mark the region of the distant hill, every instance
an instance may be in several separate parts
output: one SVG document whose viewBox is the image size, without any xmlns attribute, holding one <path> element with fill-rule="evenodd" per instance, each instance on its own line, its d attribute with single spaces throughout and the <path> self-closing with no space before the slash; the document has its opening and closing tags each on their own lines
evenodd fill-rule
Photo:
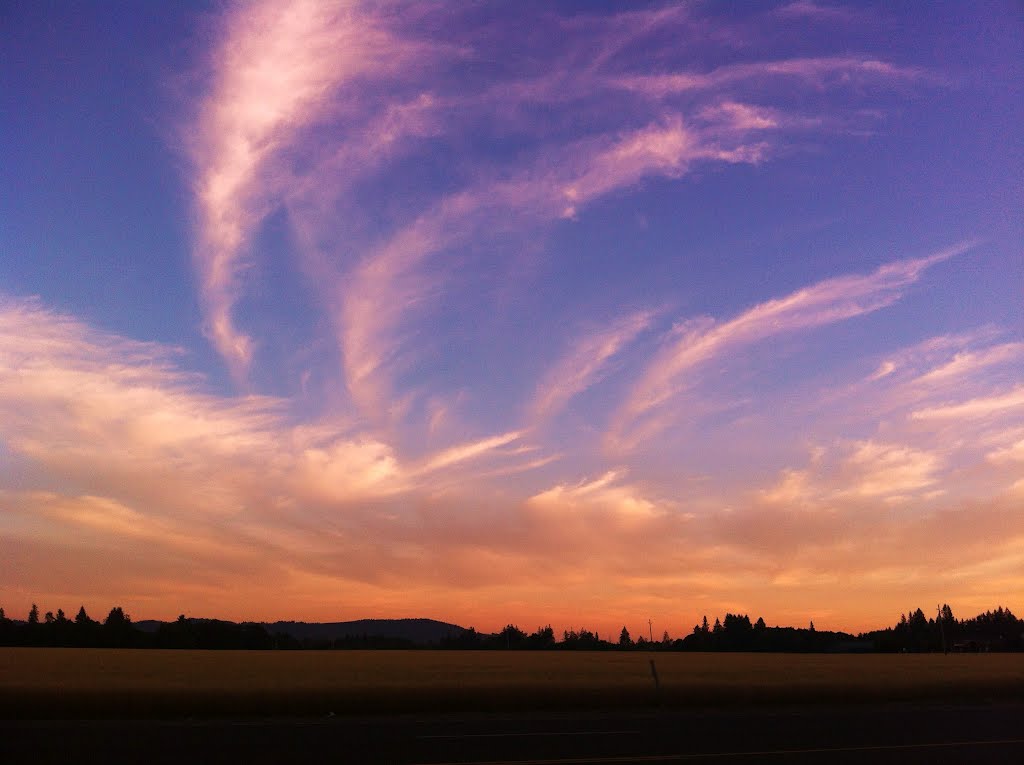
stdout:
<svg viewBox="0 0 1024 765">
<path fill-rule="evenodd" d="M 285 621 L 262 624 L 270 634 L 283 633 L 300 640 L 333 640 L 348 637 L 358 637 L 362 636 L 405 639 L 421 645 L 436 643 L 447 637 L 457 637 L 466 631 L 461 626 L 430 619 L 366 619 L 354 621 L 329 623 L 312 623 Z"/>
<path fill-rule="evenodd" d="M 419 645 L 435 644 L 448 637 L 457 637 L 466 631 L 464 627 L 431 619 L 367 619 L 343 622 L 323 623 L 312 623 L 289 621 L 281 621 L 261 624 L 270 635 L 282 633 L 301 641 L 329 641 L 350 637 L 374 637 L 407 640 Z M 143 632 L 154 633 L 166 622 L 154 620 L 141 620 L 133 624 Z"/>
</svg>

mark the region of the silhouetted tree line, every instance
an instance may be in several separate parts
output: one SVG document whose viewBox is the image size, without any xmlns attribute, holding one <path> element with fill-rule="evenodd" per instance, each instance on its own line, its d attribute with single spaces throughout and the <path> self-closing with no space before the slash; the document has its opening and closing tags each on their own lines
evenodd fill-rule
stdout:
<svg viewBox="0 0 1024 765">
<path fill-rule="evenodd" d="M 462 650 L 582 650 L 824 652 L 878 651 L 883 652 L 968 652 L 1024 650 L 1024 622 L 1002 607 L 959 621 L 946 604 L 930 619 L 920 608 L 901 615 L 896 626 L 855 636 L 848 633 L 816 630 L 812 621 L 807 628 L 767 626 L 762 617 L 752 623 L 749 616 L 729 613 L 710 626 L 707 617 L 684 638 L 672 639 L 666 630 L 659 641 L 640 636 L 634 641 L 624 626 L 615 642 L 602 639 L 598 633 L 585 629 L 565 630 L 558 641 L 550 624 L 529 634 L 510 623 L 498 634 L 480 633 L 471 627 L 427 646 L 405 638 L 363 634 L 330 639 L 299 639 L 284 633 L 269 633 L 263 624 L 180 617 L 172 622 L 161 623 L 153 630 L 141 630 L 121 607 L 113 607 L 102 622 L 91 619 L 82 606 L 74 618 L 68 618 L 62 610 L 41 616 L 35 603 L 24 621 L 8 618 L 0 607 L 0 646 L 21 646 L 279 650 L 410 649 L 428 648 Z"/>
<path fill-rule="evenodd" d="M 852 634 L 816 629 L 812 620 L 807 628 L 768 626 L 760 616 L 753 624 L 748 615 L 727 613 L 723 620 L 715 619 L 714 625 L 710 626 L 706 617 L 684 638 L 676 642 L 675 647 L 680 650 L 703 651 L 787 652 L 851 652 L 872 650 L 872 645 Z"/>
<path fill-rule="evenodd" d="M 901 615 L 897 624 L 893 627 L 868 633 L 864 637 L 873 641 L 877 650 L 884 652 L 932 652 L 936 651 L 959 652 L 1024 651 L 1024 620 L 1016 618 L 1010 610 L 999 607 L 993 611 L 987 611 L 971 619 L 957 620 L 948 604 L 944 604 L 937 612 L 934 618 L 928 618 L 920 608 Z"/>
<path fill-rule="evenodd" d="M 8 618 L 0 607 L 0 645 L 11 646 L 150 648 L 267 649 L 275 647 L 273 637 L 268 635 L 261 625 L 248 623 L 241 624 L 209 619 L 187 619 L 181 615 L 176 621 L 163 624 L 154 632 L 140 630 L 121 607 L 113 607 L 102 622 L 92 619 L 82 606 L 74 618 L 70 620 L 60 608 L 55 615 L 48 611 L 43 619 L 39 618 L 37 606 L 33 604 L 26 621 L 20 622 Z"/>
<path fill-rule="evenodd" d="M 486 634 L 478 632 L 472 626 L 460 634 L 448 636 L 440 641 L 438 648 L 457 650 L 543 650 L 557 647 L 554 631 L 550 625 L 539 627 L 533 634 L 528 634 L 514 625 L 509 624 L 498 634 Z"/>
<path fill-rule="evenodd" d="M 41 620 L 38 608 L 34 603 L 25 622 L 18 622 L 7 617 L 0 607 L 0 645 L 11 646 L 118 647 L 137 647 L 145 636 L 133 626 L 127 614 L 119 607 L 113 607 L 103 623 L 90 618 L 82 606 L 74 618 L 68 618 L 61 608 L 55 613 L 48 611 Z"/>
</svg>

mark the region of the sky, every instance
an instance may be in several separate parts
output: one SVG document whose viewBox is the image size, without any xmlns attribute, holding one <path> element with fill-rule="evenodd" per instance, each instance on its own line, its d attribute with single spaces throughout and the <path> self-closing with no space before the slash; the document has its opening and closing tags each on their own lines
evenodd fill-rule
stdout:
<svg viewBox="0 0 1024 765">
<path fill-rule="evenodd" d="M 508 623 L 569 629 L 687 634 L 701 618 L 743 612 L 776 624 L 859 631 L 894 624 L 906 610 L 948 602 L 960 618 L 1000 605 L 1024 611 L 1024 9 L 1016 2 L 865 3 L 337 2 L 294 0 L 162 4 L 99 0 L 85 4 L 6 2 L 0 8 L 0 604 L 11 617 L 38 605 L 101 616 L 117 603 L 135 618 L 198 616 L 253 620 L 430 617 L 495 632 Z"/>
</svg>

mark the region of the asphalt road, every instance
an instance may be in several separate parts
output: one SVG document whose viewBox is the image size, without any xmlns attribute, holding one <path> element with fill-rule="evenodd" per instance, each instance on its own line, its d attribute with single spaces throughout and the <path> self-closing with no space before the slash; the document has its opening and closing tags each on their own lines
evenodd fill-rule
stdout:
<svg viewBox="0 0 1024 765">
<path fill-rule="evenodd" d="M 900 704 L 869 706 L 761 709 L 671 710 L 570 714 L 537 713 L 467 716 L 328 717 L 313 719 L 117 721 L 0 721 L 0 763 L 58 763 L 90 761 L 160 763 L 328 763 L 411 765 L 467 764 L 600 765 L 639 763 L 744 763 L 765 762 L 842 763 L 1024 763 L 1024 703 L 954 705 Z"/>
</svg>

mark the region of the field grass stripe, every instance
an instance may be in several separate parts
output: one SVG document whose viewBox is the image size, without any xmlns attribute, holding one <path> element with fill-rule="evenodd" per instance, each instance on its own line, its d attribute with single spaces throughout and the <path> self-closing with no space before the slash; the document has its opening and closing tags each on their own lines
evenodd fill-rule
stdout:
<svg viewBox="0 0 1024 765">
<path fill-rule="evenodd" d="M 640 730 L 600 730 L 596 731 L 565 731 L 543 732 L 505 732 L 458 734 L 440 734 L 418 735 L 417 739 L 448 739 L 481 738 L 522 737 L 569 736 L 586 736 L 632 734 L 640 733 Z"/>
<path fill-rule="evenodd" d="M 813 748 L 680 754 L 664 755 L 647 755 L 545 759 L 482 761 L 457 761 L 436 763 L 422 763 L 418 765 L 599 765 L 620 763 L 675 762 L 721 758 L 763 756 L 781 756 L 807 754 L 817 754 L 949 748 L 980 746 L 991 746 L 1024 745 L 1024 739 L 1003 739 L 949 742 Z"/>
</svg>

